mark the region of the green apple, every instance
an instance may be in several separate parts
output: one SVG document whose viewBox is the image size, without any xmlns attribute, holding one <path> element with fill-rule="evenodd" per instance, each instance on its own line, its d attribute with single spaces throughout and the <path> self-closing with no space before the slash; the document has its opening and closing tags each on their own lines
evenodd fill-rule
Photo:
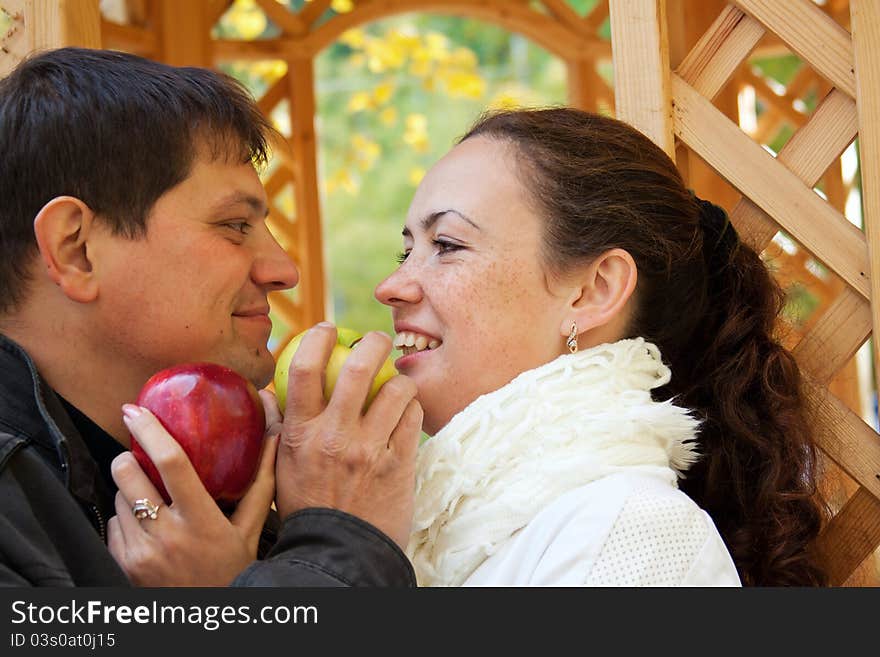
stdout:
<svg viewBox="0 0 880 657">
<path fill-rule="evenodd" d="M 324 392 L 325 399 L 329 401 L 343 365 L 354 346 L 363 336 L 356 331 L 348 328 L 337 327 L 337 343 L 333 348 L 325 371 Z M 282 412 L 284 412 L 287 393 L 288 375 L 291 361 L 303 337 L 307 331 L 303 331 L 294 337 L 285 347 L 280 354 L 276 362 L 274 381 L 275 393 Z M 385 360 L 374 379 L 363 410 L 367 409 L 384 383 L 398 373 L 390 357 Z"/>
</svg>

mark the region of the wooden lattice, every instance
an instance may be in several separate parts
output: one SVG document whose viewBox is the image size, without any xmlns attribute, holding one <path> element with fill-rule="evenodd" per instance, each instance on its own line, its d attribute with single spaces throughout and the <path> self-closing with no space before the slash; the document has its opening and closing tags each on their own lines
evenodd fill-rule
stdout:
<svg viewBox="0 0 880 657">
<path fill-rule="evenodd" d="M 3 19 L 0 23 L 0 78 L 16 65 L 26 53 L 30 44 L 25 40 L 24 21 L 24 4 L 22 0 L 0 0 L 0 19 Z"/>
<path fill-rule="evenodd" d="M 873 244 L 832 205 L 814 192 L 813 187 L 859 133 L 860 137 L 865 224 L 878 221 L 876 197 L 877 177 L 871 177 L 865 163 L 878 152 L 865 146 L 877 138 L 867 116 L 876 117 L 877 87 L 868 57 L 880 17 L 876 3 L 853 1 L 853 27 L 867 26 L 856 38 L 809 0 L 739 0 L 726 8 L 675 70 L 671 70 L 665 33 L 664 3 L 653 0 L 611 0 L 611 10 L 616 79 L 628 81 L 617 86 L 618 116 L 637 125 L 672 155 L 679 139 L 743 195 L 731 210 L 732 220 L 746 240 L 763 250 L 781 227 L 846 283 L 836 298 L 795 348 L 795 355 L 809 379 L 809 395 L 818 419 L 821 449 L 859 485 L 856 491 L 823 532 L 821 546 L 833 567 L 832 582 L 840 585 L 880 543 L 880 436 L 826 388 L 831 380 L 868 338 L 872 329 L 871 295 L 878 299 L 876 272 L 876 236 Z M 823 78 L 829 91 L 809 118 L 781 112 L 799 128 L 774 158 L 711 103 L 769 30 Z M 760 88 L 760 81 L 746 75 L 745 81 Z M 638 46 L 646 41 L 652 45 L 646 49 Z"/>
<path fill-rule="evenodd" d="M 75 0 L 0 0 L 0 9 L 11 22 L 11 26 L 0 34 L 0 76 L 5 75 L 29 53 L 42 49 L 66 45 L 89 47 L 101 47 L 98 2 L 79 2 Z"/>
</svg>

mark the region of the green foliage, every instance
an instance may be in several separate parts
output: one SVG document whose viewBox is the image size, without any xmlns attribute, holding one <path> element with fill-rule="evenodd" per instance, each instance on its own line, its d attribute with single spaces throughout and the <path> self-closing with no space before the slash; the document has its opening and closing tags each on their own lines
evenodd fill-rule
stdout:
<svg viewBox="0 0 880 657">
<path fill-rule="evenodd" d="M 799 328 L 805 324 L 819 306 L 819 300 L 816 295 L 810 292 L 804 284 L 800 283 L 794 283 L 786 291 L 785 302 L 782 311 L 782 315 L 787 318 L 792 325 Z"/>
<path fill-rule="evenodd" d="M 594 7 L 598 4 L 599 0 L 568 0 L 568 4 L 578 13 L 582 16 L 585 16 L 592 11 Z"/>
<path fill-rule="evenodd" d="M 753 58 L 750 62 L 757 70 L 760 75 L 764 77 L 769 77 L 783 85 L 788 85 L 797 73 L 802 64 L 801 60 L 795 55 L 789 55 L 757 58 Z"/>
</svg>

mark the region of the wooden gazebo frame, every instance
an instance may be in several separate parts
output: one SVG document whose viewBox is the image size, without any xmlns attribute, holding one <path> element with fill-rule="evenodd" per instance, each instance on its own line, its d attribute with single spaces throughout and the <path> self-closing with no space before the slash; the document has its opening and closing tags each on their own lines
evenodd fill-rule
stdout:
<svg viewBox="0 0 880 657">
<path fill-rule="evenodd" d="M 288 70 L 258 101 L 267 114 L 283 100 L 289 101 L 291 130 L 288 148 L 278 150 L 282 161 L 265 184 L 270 200 L 288 184 L 294 185 L 296 216 L 287 216 L 275 205 L 270 213 L 273 230 L 283 234 L 303 274 L 297 299 L 273 295 L 272 308 L 294 332 L 323 318 L 325 293 L 314 119 L 315 108 L 313 62 L 316 55 L 349 28 L 402 12 L 427 11 L 480 18 L 524 35 L 564 60 L 569 72 L 569 103 L 593 111 L 602 97 L 618 117 L 635 125 L 673 156 L 693 189 L 727 208 L 742 237 L 763 251 L 780 229 L 796 240 L 804 252 L 833 272 L 832 283 L 825 284 L 822 310 L 791 346 L 809 381 L 809 395 L 817 415 L 822 450 L 845 475 L 847 490 L 819 545 L 832 565 L 832 584 L 865 582 L 851 577 L 880 544 L 880 436 L 861 417 L 851 398 L 835 386 L 835 379 L 880 324 L 880 71 L 880 3 L 873 0 L 828 0 L 821 7 L 810 0 L 602 0 L 588 16 L 580 16 L 563 0 L 541 0 L 542 10 L 527 0 L 358 0 L 352 12 L 328 17 L 329 0 L 313 0 L 295 14 L 274 0 L 257 0 L 258 5 L 281 30 L 278 38 L 256 41 L 212 40 L 210 31 L 232 0 L 128 0 L 128 23 L 111 23 L 100 16 L 98 0 L 0 0 L 0 6 L 12 19 L 12 28 L 0 37 L 0 77 L 33 49 L 68 45 L 119 48 L 178 65 L 214 66 L 226 59 L 283 59 Z M 759 49 L 788 49 L 808 65 L 781 94 L 743 64 Z M 836 162 L 858 136 L 864 233 L 843 216 L 846 193 Z M 768 107 L 751 137 L 737 122 L 737 95 L 747 84 Z M 797 130 L 775 156 L 761 146 L 783 121 Z M 596 61 L 613 57 L 615 86 L 613 95 L 596 71 Z M 809 88 L 822 100 L 809 116 L 792 104 Z M 597 37 L 597 30 L 610 14 L 611 44 Z M 880 344 L 873 340 L 873 365 L 877 381 Z M 822 181 L 825 199 L 813 190 Z"/>
</svg>

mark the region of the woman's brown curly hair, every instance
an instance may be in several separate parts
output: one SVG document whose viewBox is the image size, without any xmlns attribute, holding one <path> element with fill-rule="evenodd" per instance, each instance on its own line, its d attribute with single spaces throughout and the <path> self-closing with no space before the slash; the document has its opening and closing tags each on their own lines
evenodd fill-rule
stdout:
<svg viewBox="0 0 880 657">
<path fill-rule="evenodd" d="M 509 143 L 518 159 L 518 173 L 546 222 L 541 257 L 552 272 L 560 274 L 613 248 L 623 248 L 633 256 L 638 270 L 635 310 L 628 337 L 642 336 L 657 345 L 673 372 L 672 382 L 655 392 L 655 399 L 675 398 L 677 404 L 695 410 L 703 421 L 698 440 L 702 457 L 679 484 L 711 516 L 731 553 L 744 585 L 826 585 L 826 576 L 811 548 L 824 519 L 824 507 L 818 497 L 816 450 L 802 397 L 801 376 L 792 355 L 772 336 L 785 296 L 755 251 L 740 242 L 720 209 L 698 199 L 686 188 L 672 160 L 643 134 L 621 121 L 568 108 L 500 112 L 484 116 L 460 141 L 482 135 Z"/>
</svg>

